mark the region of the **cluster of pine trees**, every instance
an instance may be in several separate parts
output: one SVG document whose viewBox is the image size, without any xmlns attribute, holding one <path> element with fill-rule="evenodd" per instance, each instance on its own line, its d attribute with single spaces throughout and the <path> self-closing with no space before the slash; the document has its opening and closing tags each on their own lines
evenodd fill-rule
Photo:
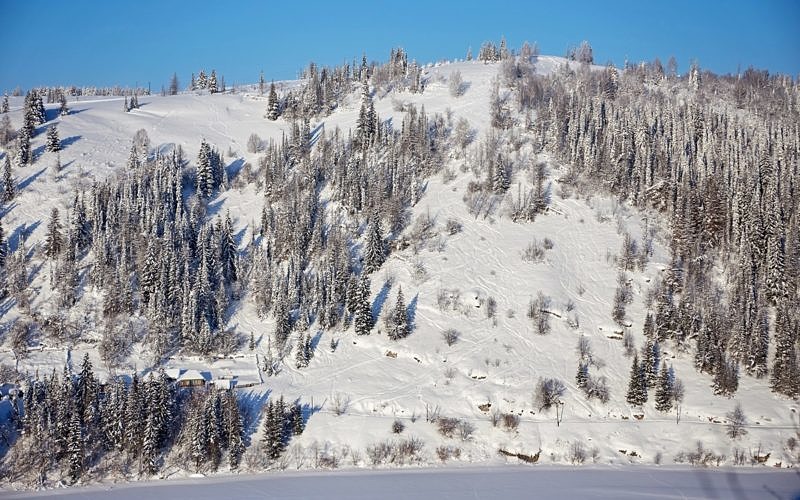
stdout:
<svg viewBox="0 0 800 500">
<path fill-rule="evenodd" d="M 72 374 L 66 368 L 60 378 L 55 370 L 51 376 L 32 380 L 24 393 L 24 412 L 22 401 L 17 401 L 15 419 L 23 432 L 15 445 L 12 458 L 6 462 L 7 473 L 17 476 L 34 473 L 37 484 L 43 484 L 50 473 L 61 474 L 76 482 L 91 467 L 97 464 L 107 453 L 118 452 L 127 455 L 131 462 L 146 468 L 157 465 L 162 451 L 174 439 L 180 402 L 175 391 L 162 372 L 141 382 L 135 376 L 129 385 L 117 379 L 104 386 L 96 377 L 87 355 L 83 360 L 79 374 Z"/>
<path fill-rule="evenodd" d="M 11 478 L 26 480 L 42 485 L 52 476 L 76 482 L 87 474 L 103 474 L 103 465 L 117 467 L 121 473 L 153 475 L 161 469 L 170 455 L 179 463 L 191 463 L 196 470 L 216 470 L 223 461 L 223 453 L 227 453 L 227 463 L 233 469 L 237 468 L 245 449 L 245 439 L 242 416 L 235 393 L 212 388 L 200 390 L 178 389 L 162 370 L 141 381 L 135 373 L 128 383 L 120 377 L 101 382 L 95 375 L 87 353 L 77 374 L 72 374 L 65 368 L 61 377 L 54 371 L 50 377 L 32 379 L 22 399 L 15 399 L 13 420 L 21 430 L 10 456 L 4 463 L 4 471 Z"/>
<path fill-rule="evenodd" d="M 263 451 L 270 462 L 277 460 L 286 449 L 289 442 L 293 436 L 299 436 L 305 430 L 305 424 L 301 406 L 299 402 L 295 402 L 287 406 L 282 396 L 275 401 L 271 400 L 264 406 L 262 443 Z"/>
<path fill-rule="evenodd" d="M 226 91 L 225 79 L 222 75 L 218 80 L 216 70 L 212 69 L 210 75 L 206 74 L 202 68 L 196 78 L 192 72 L 189 88 L 190 91 L 205 90 L 212 94 Z M 174 86 L 172 83 L 170 88 L 174 87 L 177 88 L 177 78 L 174 74 Z M 174 95 L 171 90 L 171 95 Z M 175 92 L 176 95 L 177 90 Z"/>
<path fill-rule="evenodd" d="M 712 374 L 716 392 L 729 395 L 735 393 L 740 369 L 756 378 L 769 375 L 774 391 L 790 396 L 800 395 L 798 348 L 800 320 L 793 305 L 800 296 L 800 221 L 797 191 L 800 156 L 800 87 L 791 78 L 750 70 L 740 75 L 720 77 L 694 67 L 682 79 L 656 62 L 626 68 L 621 73 L 611 66 L 599 71 L 567 67 L 543 78 L 520 74 L 515 93 L 524 87 L 534 98 L 517 100 L 521 111 L 533 110 L 539 118 L 530 125 L 539 147 L 554 152 L 572 171 L 561 181 L 577 187 L 593 187 L 607 190 L 637 206 L 659 210 L 671 224 L 672 264 L 658 287 L 651 310 L 654 335 L 660 342 L 673 341 L 679 351 L 695 346 L 697 369 Z M 727 286 L 711 278 L 718 268 L 725 271 Z M 768 356 L 770 341 L 776 346 L 771 365 Z"/>
<path fill-rule="evenodd" d="M 35 90 L 31 90 L 26 94 L 23 109 L 23 124 L 16 136 L 14 159 L 16 166 L 21 167 L 30 164 L 33 160 L 30 141 L 37 133 L 36 127 L 46 122 L 46 116 L 44 106 L 41 95 Z"/>
</svg>

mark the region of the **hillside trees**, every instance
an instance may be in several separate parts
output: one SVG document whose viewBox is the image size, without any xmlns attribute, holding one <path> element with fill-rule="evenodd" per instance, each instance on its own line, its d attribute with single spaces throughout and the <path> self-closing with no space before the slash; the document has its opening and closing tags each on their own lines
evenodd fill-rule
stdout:
<svg viewBox="0 0 800 500">
<path fill-rule="evenodd" d="M 519 89 L 511 87 L 524 107 L 537 112 L 541 120 L 533 124 L 535 140 L 573 167 L 574 184 L 604 189 L 634 205 L 659 210 L 670 224 L 672 263 L 655 298 L 653 328 L 659 342 L 669 342 L 679 350 L 689 349 L 688 340 L 694 338 L 696 367 L 714 377 L 713 385 L 719 394 L 731 395 L 736 390 L 740 369 L 749 376 L 774 378 L 771 369 L 798 363 L 784 354 L 796 345 L 781 339 L 781 318 L 794 325 L 794 313 L 777 314 L 784 299 L 798 297 L 797 231 L 797 199 L 786 195 L 797 182 L 796 169 L 785 167 L 798 161 L 796 138 L 777 131 L 797 129 L 797 110 L 784 107 L 797 87 L 780 78 L 750 73 L 739 79 L 717 76 L 693 66 L 687 77 L 677 78 L 671 64 L 667 71 L 656 64 L 589 72 L 567 70 L 538 78 L 549 94 L 537 100 L 524 100 Z M 638 251 L 644 258 L 624 259 L 623 269 L 631 270 L 630 264 L 645 265 L 649 251 Z M 676 86 L 688 92 L 689 100 L 677 100 L 667 87 Z M 588 50 L 574 51 L 574 59 L 589 63 Z M 726 269 L 722 282 L 712 277 L 716 265 Z M 647 98 L 638 93 L 646 81 L 651 85 Z M 714 98 L 703 93 L 708 86 L 716 88 Z M 741 144 L 740 137 L 753 138 L 746 148 Z M 615 318 L 623 318 L 622 307 L 615 307 Z M 773 351 L 769 343 L 784 342 Z M 754 119 L 741 119 L 741 111 Z M 774 391 L 783 385 L 771 382 Z"/>
</svg>

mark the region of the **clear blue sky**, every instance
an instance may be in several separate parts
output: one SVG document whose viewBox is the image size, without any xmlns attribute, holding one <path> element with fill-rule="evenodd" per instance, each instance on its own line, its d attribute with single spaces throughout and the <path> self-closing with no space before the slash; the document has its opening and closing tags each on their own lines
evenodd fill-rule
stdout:
<svg viewBox="0 0 800 500">
<path fill-rule="evenodd" d="M 4 20 L 0 35 L 0 44 L 4 49 L 0 64 L 0 90 L 44 84 L 111 85 L 151 85 L 157 92 L 175 71 L 183 87 L 193 71 L 215 68 L 226 77 L 226 83 L 255 82 L 261 69 L 268 80 L 291 78 L 310 60 L 323 64 L 336 64 L 365 52 L 370 59 L 385 60 L 392 46 L 403 46 L 412 57 L 424 63 L 445 58 L 463 58 L 469 45 L 476 54 L 482 40 L 506 37 L 511 47 L 519 47 L 524 40 L 538 41 L 543 54 L 563 55 L 567 47 L 589 39 L 599 63 L 661 59 L 664 64 L 674 54 L 682 72 L 693 58 L 703 67 L 722 74 L 751 66 L 797 76 L 800 72 L 800 0 L 726 1 L 620 1 L 478 2 L 469 0 L 454 2 L 408 0 L 357 2 L 290 0 L 285 2 L 205 0 L 66 1 L 22 0 L 0 0 L 0 14 Z"/>
</svg>

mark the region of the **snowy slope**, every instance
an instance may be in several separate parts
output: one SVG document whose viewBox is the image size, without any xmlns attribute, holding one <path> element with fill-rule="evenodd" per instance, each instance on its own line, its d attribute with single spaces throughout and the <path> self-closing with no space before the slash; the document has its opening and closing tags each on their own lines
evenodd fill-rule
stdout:
<svg viewBox="0 0 800 500">
<path fill-rule="evenodd" d="M 552 209 L 532 223 L 518 224 L 499 214 L 488 218 L 470 216 L 462 199 L 473 174 L 461 168 L 465 160 L 453 158 L 449 166 L 456 179 L 429 178 L 423 199 L 413 208 L 412 220 L 425 213 L 433 218 L 438 235 L 416 256 L 409 250 L 395 252 L 371 282 L 376 312 L 392 306 L 399 286 L 412 306 L 414 330 L 409 338 L 397 343 L 380 334 L 356 338 L 352 331 L 318 332 L 316 355 L 308 368 L 296 370 L 290 359 L 277 376 L 263 379 L 256 368 L 257 356 L 263 356 L 266 346 L 258 344 L 255 355 L 245 348 L 236 358 L 211 363 L 195 358 L 171 359 L 170 366 L 233 373 L 252 384 L 253 400 L 263 401 L 266 394 L 297 398 L 315 407 L 306 432 L 294 441 L 292 466 L 312 467 L 312 449 L 340 456 L 342 466 L 365 466 L 364 448 L 378 441 L 394 438 L 389 429 L 395 418 L 407 424 L 402 437 L 417 436 L 425 442 L 425 463 L 438 463 L 435 450 L 441 444 L 461 447 L 461 462 L 518 462 L 498 456 L 498 448 L 532 455 L 542 449 L 542 462 L 566 463 L 572 442 L 596 450 L 597 463 L 652 463 L 659 452 L 667 464 L 679 451 L 693 451 L 700 440 L 706 448 L 730 457 L 732 444 L 725 435 L 724 414 L 732 409 L 736 401 L 712 395 L 710 376 L 694 372 L 690 353 L 667 353 L 666 358 L 687 386 L 680 422 L 653 409 L 652 396 L 640 421 L 624 400 L 631 360 L 625 357 L 610 314 L 618 271 L 612 257 L 620 251 L 623 229 L 640 239 L 648 216 L 649 226 L 658 228 L 658 219 L 604 197 L 562 197 L 558 179 L 564 167 L 551 163 Z M 13 249 L 25 231 L 31 246 L 42 240 L 50 209 L 71 207 L 73 189 L 125 167 L 132 136 L 139 128 L 147 131 L 153 148 L 181 145 L 193 162 L 203 137 L 227 155 L 226 162 L 257 162 L 257 155 L 245 152 L 249 134 L 277 140 L 290 129 L 284 119 L 273 122 L 264 119 L 267 98 L 242 92 L 234 94 L 141 97 L 141 108 L 124 114 L 121 99 L 84 99 L 69 103 L 73 114 L 56 119 L 65 148 L 61 153 L 62 172 L 58 178 L 47 170 L 56 157 L 44 152 L 33 166 L 15 171 L 21 189 L 15 203 L 2 219 Z M 401 123 L 403 111 L 395 111 L 397 101 L 423 106 L 428 113 L 453 113 L 454 118 L 465 117 L 481 136 L 489 127 L 489 96 L 499 65 L 464 62 L 426 67 L 429 83 L 423 94 L 393 93 L 375 99 L 379 117 Z M 750 418 L 749 435 L 734 446 L 771 451 L 770 464 L 792 460 L 783 445 L 797 423 L 797 408 L 769 392 L 765 381 L 742 376 L 737 397 Z M 575 348 L 581 334 L 587 336 L 604 367 L 591 369 L 611 382 L 611 401 L 606 405 L 587 400 L 573 382 L 578 360 Z M 643 345 L 644 294 L 668 263 L 661 230 L 657 232 L 654 255 L 645 271 L 631 273 L 635 301 L 626 310 L 638 346 Z M 219 213 L 229 210 L 243 241 L 248 241 L 262 206 L 262 195 L 251 186 L 219 194 Z M 45 373 L 89 352 L 100 374 L 104 370 L 93 347 L 86 343 L 68 352 L 60 348 L 37 350 L 20 363 L 20 369 Z M 563 422 L 557 426 L 554 411 L 538 412 L 531 394 L 540 377 L 558 377 L 567 384 Z M 442 438 L 424 416 L 437 407 L 442 415 L 471 421 L 477 429 L 469 441 Z M 528 302 L 540 292 L 552 297 L 552 332 L 546 336 L 536 335 L 526 314 Z M 241 332 L 259 337 L 273 330 L 272 320 L 260 321 L 251 303 L 244 303 L 229 322 Z M 356 91 L 334 114 L 311 126 L 329 130 L 354 127 L 360 99 Z M 490 425 L 489 413 L 478 408 L 487 402 L 495 410 L 521 415 L 520 428 L 511 431 Z M 521 253 L 533 238 L 554 242 L 541 263 L 524 262 Z M 461 307 L 456 311 L 440 311 L 436 297 L 442 289 L 460 291 Z M 456 69 L 469 84 L 464 96 L 451 97 L 446 79 Z M 541 56 L 536 67 L 541 74 L 556 70 L 564 62 L 561 58 Z M 33 307 L 48 303 L 47 271 L 38 274 L 34 285 L 42 289 Z M 498 312 L 493 322 L 475 302 L 475 298 L 495 298 Z M 440 334 L 449 327 L 461 332 L 460 341 L 448 348 Z M 444 229 L 448 218 L 462 222 L 463 232 L 450 236 Z M 130 370 L 147 371 L 147 360 L 131 357 Z M 12 102 L 12 124 L 21 124 L 20 102 Z M 335 415 L 333 399 L 349 402 L 344 415 Z M 33 148 L 42 153 L 45 133 L 33 139 Z M 1 349 L 0 362 L 13 363 L 11 352 Z M 331 339 L 340 340 L 335 353 L 328 348 Z M 424 278 L 414 272 L 420 263 L 426 268 Z M 567 324 L 577 316 L 579 326 Z M 48 118 L 57 114 L 49 105 Z"/>
</svg>

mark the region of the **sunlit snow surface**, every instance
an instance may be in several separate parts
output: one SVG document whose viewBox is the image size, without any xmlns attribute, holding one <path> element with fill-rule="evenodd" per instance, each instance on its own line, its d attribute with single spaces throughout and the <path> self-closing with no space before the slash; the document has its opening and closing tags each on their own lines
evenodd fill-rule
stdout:
<svg viewBox="0 0 800 500">
<path fill-rule="evenodd" d="M 683 499 L 800 499 L 800 471 L 690 469 L 666 469 L 633 467 L 576 469 L 547 467 L 535 468 L 504 467 L 500 468 L 478 468 L 356 472 L 303 473 L 232 477 L 213 479 L 190 479 L 168 482 L 91 487 L 12 495 L 6 498 L 32 498 L 55 496 L 60 499 L 80 499 L 135 500 L 168 498 L 173 500 L 264 499 L 318 499 L 334 500 L 379 498 L 383 500 L 432 499 L 438 500 L 459 499 L 497 499 L 508 500 L 540 498 L 545 499 Z"/>
<path fill-rule="evenodd" d="M 531 455 L 542 449 L 542 460 L 536 469 L 476 469 L 421 472 L 360 472 L 319 475 L 246 476 L 184 484 L 113 487 L 119 498 L 183 497 L 190 498 L 367 498 L 645 498 L 773 498 L 764 487 L 783 486 L 783 499 L 800 478 L 792 472 L 768 474 L 646 469 L 660 454 L 666 466 L 680 453 L 694 451 L 699 440 L 705 449 L 731 458 L 734 446 L 747 453 L 758 448 L 771 455 L 766 468 L 796 460 L 784 445 L 797 429 L 797 405 L 770 392 L 767 379 L 742 376 L 735 400 L 713 395 L 711 375 L 696 372 L 691 353 L 675 353 L 669 345 L 662 346 L 666 359 L 687 386 L 679 425 L 674 415 L 655 412 L 652 397 L 640 414 L 624 401 L 630 366 L 610 314 L 618 275 L 613 258 L 622 244 L 622 229 L 641 239 L 645 215 L 606 196 L 562 195 L 559 179 L 567 170 L 551 161 L 549 172 L 553 193 L 550 211 L 528 224 L 515 224 L 499 211 L 492 217 L 472 216 L 462 199 L 473 176 L 460 157 L 447 162 L 456 178 L 431 177 L 410 217 L 430 214 L 437 233 L 432 244 L 415 255 L 409 250 L 395 251 L 371 282 L 376 313 L 393 306 L 399 285 L 413 308 L 413 334 L 397 343 L 378 333 L 357 338 L 352 331 L 312 331 L 319 344 L 309 367 L 298 371 L 290 358 L 279 375 L 261 380 L 256 364 L 274 327 L 273 318 L 259 319 L 251 299 L 239 305 L 228 324 L 247 337 L 252 331 L 258 342 L 254 353 L 244 348 L 234 358 L 210 362 L 193 356 L 167 360 L 167 368 L 195 369 L 235 375 L 253 387 L 239 391 L 255 407 L 274 395 L 300 401 L 312 408 L 305 433 L 293 440 L 287 453 L 311 468 L 310 449 L 341 457 L 355 449 L 362 459 L 342 458 L 341 468 L 366 467 L 365 448 L 383 440 L 417 437 L 425 443 L 421 463 L 438 465 L 435 449 L 442 444 L 461 447 L 461 458 L 447 463 L 499 465 L 505 462 L 498 449 Z M 71 115 L 58 119 L 55 105 L 48 105 L 48 118 L 57 120 L 64 145 L 59 175 L 48 171 L 56 156 L 43 152 L 46 133 L 38 133 L 31 146 L 42 155 L 33 166 L 13 169 L 20 191 L 2 219 L 11 248 L 16 248 L 25 233 L 29 249 L 43 240 L 51 210 L 57 206 L 65 218 L 75 191 L 124 169 L 135 131 L 145 128 L 154 149 L 180 145 L 193 165 L 203 137 L 225 154 L 226 163 L 258 165 L 258 155 L 245 151 L 250 133 L 277 141 L 292 128 L 285 120 L 265 120 L 266 97 L 239 90 L 236 94 L 141 97 L 141 108 L 125 114 L 122 98 L 70 100 Z M 452 111 L 454 122 L 465 117 L 481 141 L 490 127 L 489 96 L 500 65 L 462 62 L 425 68 L 430 82 L 422 95 L 403 92 L 374 96 L 379 116 L 399 127 L 403 116 L 399 103 L 411 103 L 431 114 Z M 626 312 L 638 347 L 645 343 L 642 331 L 647 291 L 669 265 L 664 228 L 659 229 L 647 269 L 629 273 L 634 297 Z M 252 239 L 264 201 L 263 193 L 252 185 L 222 192 L 211 204 L 218 215 L 229 211 L 242 246 Z M 75 366 L 87 351 L 100 377 L 109 375 L 93 343 L 79 343 L 68 354 L 63 347 L 37 348 L 19 363 L 19 370 L 42 375 L 60 371 L 69 359 Z M 588 336 L 602 368 L 592 368 L 592 375 L 608 377 L 612 395 L 607 405 L 586 399 L 574 383 L 580 335 Z M 559 377 L 567 386 L 562 425 L 557 426 L 553 412 L 541 411 L 533 404 L 533 390 L 540 377 Z M 444 416 L 470 421 L 477 429 L 469 441 L 442 438 L 424 416 L 438 406 Z M 311 124 L 312 129 L 331 132 L 355 126 L 360 94 L 356 89 L 332 115 Z M 552 333 L 536 336 L 526 315 L 528 303 L 539 291 L 552 298 Z M 567 465 L 571 443 L 582 443 L 590 453 L 596 450 L 597 464 L 634 467 L 629 469 L 539 469 L 553 462 Z M 749 420 L 748 435 L 733 443 L 725 434 L 725 415 L 740 401 Z M 52 310 L 48 264 L 34 277 L 33 309 Z M 491 402 L 493 410 L 521 415 L 519 429 L 512 431 L 492 426 L 479 406 Z M 541 263 L 524 262 L 520 254 L 534 238 L 554 242 Z M 436 305 L 440 289 L 460 289 L 465 308 L 442 312 Z M 74 309 L 75 321 L 82 320 L 82 312 L 101 304 L 102 296 L 90 288 Z M 494 322 L 472 304 L 474 294 L 497 299 L 497 315 Z M 147 358 L 137 351 L 117 373 L 148 373 Z M 450 96 L 446 79 L 456 69 L 469 85 L 463 97 Z M 536 63 L 540 74 L 555 71 L 564 59 L 541 56 Z M 346 414 L 337 417 L 330 405 L 336 395 L 350 399 Z M 461 331 L 461 341 L 446 347 L 440 333 L 449 327 Z M 21 98 L 12 98 L 11 125 L 21 126 Z M 444 228 L 451 217 L 463 224 L 463 232 L 450 236 Z M 260 421 L 247 428 L 251 444 L 260 441 Z M 390 427 L 396 418 L 407 426 L 402 436 L 391 435 Z M 0 363 L 15 364 L 12 352 L 0 347 Z M 512 180 L 511 195 L 526 175 L 518 171 Z M 428 270 L 422 280 L 413 273 L 418 261 Z M 105 497 L 105 489 L 73 496 Z M 549 160 L 526 149 L 530 162 Z M 13 309 L 2 320 L 11 324 L 18 313 Z M 567 324 L 571 313 L 579 317 L 579 327 Z M 340 342 L 335 353 L 329 347 L 332 337 Z M 101 327 L 86 335 L 97 341 Z"/>
</svg>

